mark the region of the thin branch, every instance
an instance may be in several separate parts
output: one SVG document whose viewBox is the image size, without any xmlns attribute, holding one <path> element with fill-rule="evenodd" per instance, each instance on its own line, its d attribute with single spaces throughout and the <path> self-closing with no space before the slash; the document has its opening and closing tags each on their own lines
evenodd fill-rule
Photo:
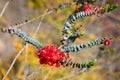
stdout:
<svg viewBox="0 0 120 80">
<path fill-rule="evenodd" d="M 26 47 L 25 45 L 19 52 L 15 58 L 14 59 L 12 63 L 7 72 L 3 78 L 2 80 L 6 80 L 5 79 L 10 72 L 14 65 L 17 59 L 24 50 Z"/>
<path fill-rule="evenodd" d="M 36 36 L 40 28 L 45 15 L 46 15 L 48 10 L 47 8 L 42 16 L 38 26 L 33 36 L 33 38 Z"/>
<path fill-rule="evenodd" d="M 46 15 L 50 14 L 55 11 L 53 10 L 55 9 L 50 9 L 52 10 L 48 10 L 50 11 L 46 10 L 49 12 L 47 12 L 44 14 L 36 17 L 30 20 L 29 20 L 17 25 L 14 26 L 16 27 L 20 27 L 28 23 L 30 23 L 36 20 L 41 18 Z"/>
<path fill-rule="evenodd" d="M 24 67 L 25 69 L 25 64 L 27 63 L 28 53 L 28 47 L 29 47 L 27 43 L 26 44 L 26 51 L 25 58 Z M 23 80 L 25 80 L 25 79 L 27 75 L 28 71 L 25 71 L 24 69 L 24 75 Z"/>
<path fill-rule="evenodd" d="M 2 17 L 9 4 L 11 2 L 9 1 L 13 1 L 12 0 L 8 0 L 2 10 L 0 14 L 0 17 Z"/>
</svg>

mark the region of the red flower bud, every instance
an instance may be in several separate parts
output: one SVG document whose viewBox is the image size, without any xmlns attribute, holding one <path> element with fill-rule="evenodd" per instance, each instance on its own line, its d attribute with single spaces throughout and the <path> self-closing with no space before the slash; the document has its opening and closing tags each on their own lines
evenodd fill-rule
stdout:
<svg viewBox="0 0 120 80">
<path fill-rule="evenodd" d="M 111 41 L 107 39 L 103 41 L 103 44 L 107 46 L 110 45 Z"/>
</svg>

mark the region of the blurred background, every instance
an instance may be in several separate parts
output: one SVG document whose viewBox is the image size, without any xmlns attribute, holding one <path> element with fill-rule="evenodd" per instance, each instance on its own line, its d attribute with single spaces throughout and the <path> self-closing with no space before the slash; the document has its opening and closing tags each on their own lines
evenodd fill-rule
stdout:
<svg viewBox="0 0 120 80">
<path fill-rule="evenodd" d="M 62 67 L 58 68 L 45 65 L 43 66 L 40 65 L 36 54 L 37 50 L 34 46 L 28 44 L 28 48 L 20 55 L 15 64 L 13 68 L 5 80 L 58 80 L 120 80 L 120 7 L 119 7 L 113 11 L 104 14 L 99 17 L 95 16 L 91 16 L 80 20 L 74 25 L 78 27 L 82 25 L 82 27 L 80 27 L 81 31 L 85 32 L 84 37 L 83 35 L 80 39 L 78 38 L 73 44 L 88 42 L 94 40 L 98 38 L 107 36 L 108 37 L 112 35 L 113 37 L 113 41 L 111 45 L 107 47 L 104 55 L 103 57 L 99 59 L 97 64 L 88 71 L 86 72 L 81 73 L 76 69 L 75 69 L 68 67 Z M 70 2 L 70 0 L 15 0 L 11 1 L 2 17 L 0 19 L 0 27 L 6 27 L 24 22 L 26 19 L 28 20 L 40 15 L 43 15 L 46 9 L 51 9 L 63 3 Z M 62 38 L 61 32 L 67 18 L 72 12 L 74 8 L 74 6 L 72 7 L 61 10 L 58 10 L 58 11 L 44 17 L 42 24 L 38 33 L 35 39 L 39 40 L 41 43 L 45 45 L 52 44 L 56 45 L 58 48 L 61 43 L 59 42 Z M 8 69 L 11 63 L 17 54 L 23 47 L 25 45 L 23 40 L 13 35 L 5 33 L 0 33 L 0 80 L 4 76 Z M 99 47 L 100 46 L 96 46 L 94 47 L 85 49 L 80 52 L 76 53 L 71 53 L 72 58 L 77 60 L 88 61 L 95 58 L 95 55 L 100 52 Z M 40 20 L 41 19 L 38 19 L 31 23 L 24 25 L 20 28 L 31 36 L 33 36 L 34 33 L 39 24 Z M 0 0 L 0 13 L 5 4 L 8 0 Z M 97 0 L 96 5 L 103 4 L 104 4 L 108 1 L 106 0 Z M 111 4 L 117 3 L 118 5 L 120 4 L 120 0 L 111 0 Z M 111 48 L 113 52 L 110 52 L 109 48 Z"/>
</svg>

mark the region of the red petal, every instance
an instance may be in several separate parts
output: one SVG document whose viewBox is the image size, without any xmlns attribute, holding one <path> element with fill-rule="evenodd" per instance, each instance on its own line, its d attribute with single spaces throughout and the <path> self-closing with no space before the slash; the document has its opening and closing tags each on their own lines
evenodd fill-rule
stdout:
<svg viewBox="0 0 120 80">
<path fill-rule="evenodd" d="M 53 63 L 52 62 L 48 62 L 48 65 L 53 66 Z"/>
<path fill-rule="evenodd" d="M 58 57 L 59 56 L 55 55 L 52 57 L 54 61 L 55 63 L 58 59 Z"/>
<path fill-rule="evenodd" d="M 84 4 L 85 5 L 87 5 L 89 3 L 85 1 Z"/>
<path fill-rule="evenodd" d="M 58 63 L 57 62 L 55 66 L 57 67 L 60 67 L 60 64 Z"/>
</svg>

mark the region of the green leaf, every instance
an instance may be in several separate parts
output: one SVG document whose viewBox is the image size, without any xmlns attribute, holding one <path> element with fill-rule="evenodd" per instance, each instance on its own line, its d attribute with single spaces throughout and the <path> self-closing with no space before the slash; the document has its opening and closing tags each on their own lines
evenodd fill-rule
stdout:
<svg viewBox="0 0 120 80">
<path fill-rule="evenodd" d="M 112 10 L 116 9 L 117 7 L 118 9 L 118 4 L 114 4 L 113 6 L 112 4 Z"/>
</svg>

